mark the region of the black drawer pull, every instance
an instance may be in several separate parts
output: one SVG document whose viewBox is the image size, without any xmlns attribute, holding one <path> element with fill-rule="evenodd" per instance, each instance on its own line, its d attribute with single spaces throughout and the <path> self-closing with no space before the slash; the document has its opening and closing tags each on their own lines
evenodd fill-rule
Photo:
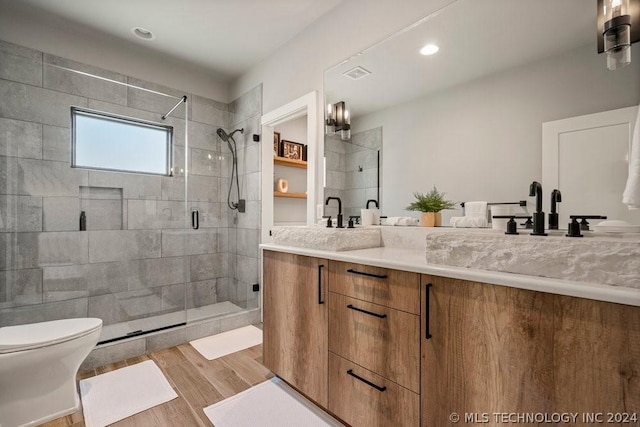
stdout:
<svg viewBox="0 0 640 427">
<path fill-rule="evenodd" d="M 425 305 L 426 309 L 425 318 L 425 339 L 430 339 L 432 336 L 430 332 L 430 323 L 429 319 L 430 315 L 430 289 L 432 285 L 433 284 L 430 283 L 426 284 L 425 295 Z"/>
<path fill-rule="evenodd" d="M 381 387 L 361 377 L 354 373 L 352 369 L 347 370 L 347 374 L 354 377 L 359 380 L 376 389 L 381 392 L 383 392 L 388 388 L 385 386 Z"/>
<path fill-rule="evenodd" d="M 321 264 L 319 265 L 318 266 L 318 304 L 324 304 L 324 301 L 322 297 L 322 270 L 325 266 Z"/>
<path fill-rule="evenodd" d="M 385 279 L 389 276 L 385 275 L 379 275 L 371 273 L 362 272 L 352 269 L 348 269 L 347 272 L 354 274 L 362 275 L 364 276 L 376 278 L 381 279 Z"/>
<path fill-rule="evenodd" d="M 362 309 L 355 307 L 351 304 L 349 304 L 348 303 L 347 308 L 364 313 L 370 315 L 380 318 L 385 318 L 388 316 L 385 314 L 379 314 Z"/>
</svg>

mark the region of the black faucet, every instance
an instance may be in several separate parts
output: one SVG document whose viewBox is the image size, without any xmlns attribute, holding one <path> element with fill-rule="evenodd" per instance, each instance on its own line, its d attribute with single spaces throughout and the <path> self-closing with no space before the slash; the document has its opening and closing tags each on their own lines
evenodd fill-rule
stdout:
<svg viewBox="0 0 640 427">
<path fill-rule="evenodd" d="M 557 189 L 554 189 L 551 194 L 551 211 L 548 216 L 548 226 L 550 230 L 558 230 L 558 222 L 557 203 L 562 202 L 561 192 Z"/>
<path fill-rule="evenodd" d="M 337 223 L 336 228 L 343 228 L 342 204 L 341 199 L 338 197 L 328 197 L 326 200 L 325 204 L 328 205 L 331 199 L 332 200 L 337 200 L 338 202 L 338 208 Z"/>
<path fill-rule="evenodd" d="M 376 208 L 379 208 L 379 205 L 377 200 L 373 199 L 368 199 L 366 203 L 366 209 L 370 209 L 369 208 L 370 203 L 374 203 Z"/>
<path fill-rule="evenodd" d="M 536 210 L 533 214 L 533 232 L 530 234 L 533 235 L 546 236 L 547 235 L 544 231 L 545 214 L 542 210 L 542 187 L 540 183 L 534 180 L 530 186 L 530 190 L 529 195 L 531 197 L 536 196 Z"/>
</svg>

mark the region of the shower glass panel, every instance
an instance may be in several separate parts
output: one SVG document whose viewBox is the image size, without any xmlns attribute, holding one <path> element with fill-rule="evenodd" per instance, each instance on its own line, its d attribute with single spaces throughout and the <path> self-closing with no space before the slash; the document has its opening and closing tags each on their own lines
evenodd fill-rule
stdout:
<svg viewBox="0 0 640 427">
<path fill-rule="evenodd" d="M 12 98 L 12 108 L 3 109 L 1 121 L 3 129 L 10 129 L 0 140 L 0 327 L 75 317 L 97 317 L 103 319 L 102 343 L 186 324 L 187 293 L 191 263 L 191 220 L 189 207 L 187 155 L 188 109 L 180 94 L 146 90 L 152 84 L 139 81 L 131 86 L 125 76 L 94 69 L 99 78 L 46 62 L 46 54 L 43 63 L 44 87 L 32 87 L 18 82 L 0 81 L 28 92 L 37 102 L 27 96 Z M 84 135 L 92 142 L 110 144 L 95 162 L 72 164 L 72 110 L 95 111 L 113 117 L 134 129 L 159 133 L 160 138 L 153 141 L 140 139 L 150 135 L 134 135 L 128 141 L 107 126 L 95 135 Z M 148 147 L 136 152 L 141 164 L 153 164 L 153 169 L 136 173 L 104 169 L 131 169 L 132 144 L 160 144 L 155 161 Z M 109 160 L 128 167 L 106 167 L 98 161 Z M 166 120 L 162 117 L 177 103 L 181 103 Z M 115 144 L 104 140 L 104 136 L 113 136 Z"/>
<path fill-rule="evenodd" d="M 258 307 L 259 293 L 252 288 L 259 281 L 258 246 L 259 226 L 259 144 L 250 132 L 234 134 L 238 144 L 239 185 L 247 206 L 245 214 L 227 208 L 227 196 L 232 160 L 227 144 L 223 144 L 215 132 L 220 128 L 231 134 L 234 128 L 254 128 L 261 114 L 261 87 L 257 87 L 230 104 L 184 93 L 173 89 L 40 53 L 33 69 L 44 74 L 40 85 L 23 82 L 20 75 L 0 79 L 0 87 L 7 90 L 6 107 L 0 111 L 0 304 L 0 327 L 68 318 L 95 317 L 103 319 L 102 344 L 173 327 L 239 313 Z M 72 108 L 90 118 L 122 123 L 136 130 L 154 130 L 155 140 L 126 139 L 108 126 L 98 132 L 98 139 L 87 134 L 90 142 L 110 149 L 92 158 L 74 156 Z M 22 59 L 8 55 L 5 59 L 24 67 Z"/>
<path fill-rule="evenodd" d="M 207 128 L 208 132 L 213 131 L 213 138 L 203 146 L 196 142 L 190 152 L 191 165 L 188 189 L 190 215 L 192 219 L 192 226 L 188 238 L 188 250 L 191 257 L 191 280 L 187 288 L 187 319 L 189 323 L 201 321 L 208 318 L 224 316 L 244 311 L 246 307 L 244 298 L 238 298 L 237 283 L 235 276 L 235 259 L 236 235 L 234 231 L 234 212 L 228 207 L 227 198 L 231 169 L 231 154 L 226 143 L 222 143 L 216 133 L 216 128 L 211 129 L 205 124 L 196 124 Z"/>
</svg>

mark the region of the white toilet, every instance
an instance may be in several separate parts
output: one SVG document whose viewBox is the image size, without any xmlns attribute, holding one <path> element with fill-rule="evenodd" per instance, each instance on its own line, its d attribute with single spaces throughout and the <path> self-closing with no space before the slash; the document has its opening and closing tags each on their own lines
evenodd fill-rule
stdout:
<svg viewBox="0 0 640 427">
<path fill-rule="evenodd" d="M 79 367 L 98 341 L 102 326 L 102 320 L 97 318 L 75 318 L 0 328 L 0 427 L 34 426 L 56 418 L 70 414 L 79 409 L 80 403 L 76 386 L 76 377 Z"/>
</svg>

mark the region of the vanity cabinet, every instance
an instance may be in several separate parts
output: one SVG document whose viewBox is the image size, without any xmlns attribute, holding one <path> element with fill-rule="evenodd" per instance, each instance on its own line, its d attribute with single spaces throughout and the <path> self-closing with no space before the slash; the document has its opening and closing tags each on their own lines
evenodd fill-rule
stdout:
<svg viewBox="0 0 640 427">
<path fill-rule="evenodd" d="M 328 379 L 328 349 L 327 345 L 328 323 L 328 310 L 326 302 L 326 272 L 328 260 L 266 250 L 263 251 L 264 309 L 263 357 L 265 366 L 321 406 L 327 407 Z"/>
<path fill-rule="evenodd" d="M 416 426 L 437 427 L 451 424 L 451 413 L 458 413 L 461 423 L 501 424 L 493 418 L 495 413 L 540 414 L 564 413 L 627 414 L 640 414 L 640 307 L 628 306 L 470 281 L 434 276 L 264 250 L 264 365 L 317 403 L 352 426 Z"/>
<path fill-rule="evenodd" d="M 480 418 L 483 414 L 504 413 L 586 413 L 640 413 L 640 308 L 475 282 L 423 275 L 421 288 L 422 312 L 422 417 L 424 427 L 450 425 L 450 415 L 455 412 L 464 419 L 466 413 Z"/>
<path fill-rule="evenodd" d="M 420 341 L 419 290 L 420 278 L 418 274 L 343 262 L 329 261 L 329 410 L 353 426 L 415 426 L 419 424 L 420 358 Z"/>
</svg>

